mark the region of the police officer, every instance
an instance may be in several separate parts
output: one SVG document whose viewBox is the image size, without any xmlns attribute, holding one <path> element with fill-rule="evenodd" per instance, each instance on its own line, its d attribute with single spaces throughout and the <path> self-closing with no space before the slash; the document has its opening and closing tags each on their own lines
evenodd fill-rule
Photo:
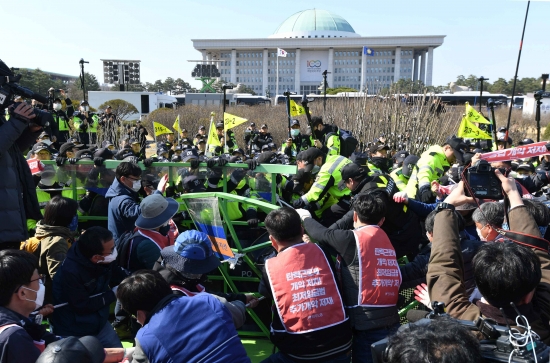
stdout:
<svg viewBox="0 0 550 363">
<path fill-rule="evenodd" d="M 411 175 L 419 159 L 419 157 L 415 155 L 408 155 L 404 160 L 401 167 L 395 168 L 390 174 L 400 192 L 405 190 L 409 181 Z"/>
<path fill-rule="evenodd" d="M 63 107 L 61 98 L 58 97 L 53 100 L 53 109 L 51 112 L 54 122 L 50 125 L 53 134 L 57 140 L 52 140 L 56 149 L 59 149 L 60 145 L 66 142 L 70 136 L 71 132 L 71 127 L 69 121 L 74 113 L 74 108 L 70 99 L 66 94 L 64 90 L 60 90 L 61 97 L 65 97 L 66 111 L 61 110 Z"/>
<path fill-rule="evenodd" d="M 392 166 L 392 160 L 387 157 L 387 153 L 390 147 L 384 144 L 375 143 L 369 147 L 369 152 L 370 156 L 369 161 L 367 165 L 370 171 L 370 176 L 376 173 L 383 174 L 389 174 L 391 170 Z"/>
<path fill-rule="evenodd" d="M 75 113 L 73 119 L 73 124 L 78 134 L 80 140 L 84 145 L 88 146 L 96 143 L 97 135 L 97 128 L 99 123 L 99 119 L 97 115 L 89 111 L 89 106 L 88 101 L 84 100 L 80 102 L 79 112 Z"/>
<path fill-rule="evenodd" d="M 218 146 L 214 144 L 208 145 L 208 151 L 212 153 L 214 155 L 220 155 L 223 153 L 224 137 L 224 126 L 223 122 L 219 122 L 217 123 L 216 124 L 216 134 L 218 138 L 218 140 L 221 146 Z"/>
<path fill-rule="evenodd" d="M 322 117 L 318 116 L 312 118 L 311 124 L 312 130 L 312 137 L 314 137 L 314 146 L 321 149 L 325 154 L 330 155 L 340 155 L 340 143 L 339 130 L 337 126 L 333 125 L 324 124 Z"/>
</svg>

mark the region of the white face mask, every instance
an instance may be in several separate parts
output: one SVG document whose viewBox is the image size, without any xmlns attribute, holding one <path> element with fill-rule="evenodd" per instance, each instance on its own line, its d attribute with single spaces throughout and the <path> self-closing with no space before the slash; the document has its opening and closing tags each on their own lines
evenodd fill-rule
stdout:
<svg viewBox="0 0 550 363">
<path fill-rule="evenodd" d="M 82 106 L 83 112 L 88 112 L 89 110 L 89 106 Z"/>
<path fill-rule="evenodd" d="M 98 263 L 103 264 L 109 264 L 115 261 L 117 257 L 117 249 L 115 248 L 111 254 L 107 256 L 104 256 L 104 260 L 100 261 L 98 261 Z"/>
<path fill-rule="evenodd" d="M 481 241 L 487 241 L 487 238 L 482 236 L 481 230 L 477 228 L 476 229 L 477 234 Z"/>
<path fill-rule="evenodd" d="M 134 180 L 133 182 L 132 189 L 137 192 L 141 189 L 141 180 Z"/>
<path fill-rule="evenodd" d="M 298 129 L 291 129 L 291 136 L 295 137 L 299 135 L 300 134 L 300 130 Z"/>
<path fill-rule="evenodd" d="M 36 309 L 41 308 L 44 302 L 45 292 L 45 286 L 41 283 L 43 282 L 39 281 L 39 289 L 35 290 L 22 286 L 22 288 L 27 290 L 34 291 L 37 295 L 35 300 L 25 299 L 29 301 L 35 302 L 36 308 Z"/>
<path fill-rule="evenodd" d="M 53 105 L 53 109 L 57 111 L 60 110 L 61 110 L 62 106 L 62 104 L 58 103 L 54 103 Z"/>
</svg>

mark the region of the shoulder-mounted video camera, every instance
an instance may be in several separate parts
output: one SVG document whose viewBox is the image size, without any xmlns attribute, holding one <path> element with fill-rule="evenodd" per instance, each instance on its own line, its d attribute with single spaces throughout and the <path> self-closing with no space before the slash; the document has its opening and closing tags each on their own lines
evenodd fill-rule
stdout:
<svg viewBox="0 0 550 363">
<path fill-rule="evenodd" d="M 11 106 L 17 107 L 19 103 L 14 103 L 13 100 L 14 96 L 18 95 L 24 98 L 34 99 L 43 104 L 48 104 L 48 98 L 35 93 L 29 89 L 21 86 L 18 83 L 21 78 L 21 74 L 15 75 L 9 67 L 0 59 L 0 109 L 5 109 Z M 33 123 L 43 127 L 47 127 L 53 119 L 50 113 L 34 108 L 34 114 L 37 116 L 30 121 Z"/>
<path fill-rule="evenodd" d="M 550 357 L 550 347 L 541 341 L 533 339 L 533 342 L 517 348 L 510 342 L 510 332 L 507 326 L 497 325 L 493 320 L 481 317 L 474 321 L 452 319 L 469 330 L 480 334 L 483 338 L 480 342 L 480 352 L 486 362 L 506 362 L 523 363 L 548 362 Z M 429 313 L 425 311 L 425 317 L 400 327 L 398 331 L 405 331 L 410 324 L 421 325 L 425 325 L 429 324 L 433 321 L 443 317 L 449 318 L 449 315 L 444 312 L 444 302 L 432 302 L 433 311 Z M 385 363 L 388 351 L 392 347 L 388 345 L 389 340 L 387 338 L 371 344 L 371 349 L 374 363 Z M 410 312 L 421 313 L 419 310 L 412 310 L 407 313 L 407 319 Z"/>
<path fill-rule="evenodd" d="M 500 200 L 504 198 L 502 191 L 500 179 L 496 176 L 495 171 L 496 169 L 491 167 L 491 165 L 485 160 L 479 160 L 476 164 L 470 167 L 466 171 L 466 180 L 469 186 L 465 191 L 467 195 L 471 194 L 470 189 L 473 194 L 472 196 L 476 198 L 485 199 Z"/>
</svg>

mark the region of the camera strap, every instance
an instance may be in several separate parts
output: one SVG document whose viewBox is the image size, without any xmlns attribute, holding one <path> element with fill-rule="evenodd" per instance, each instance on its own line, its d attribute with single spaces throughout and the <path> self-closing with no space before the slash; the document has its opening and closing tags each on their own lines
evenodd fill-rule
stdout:
<svg viewBox="0 0 550 363">
<path fill-rule="evenodd" d="M 549 253 L 550 251 L 550 242 L 540 237 L 535 236 L 517 232 L 500 229 L 497 229 L 498 233 L 504 237 L 514 242 L 527 247 L 533 248 Z"/>
</svg>

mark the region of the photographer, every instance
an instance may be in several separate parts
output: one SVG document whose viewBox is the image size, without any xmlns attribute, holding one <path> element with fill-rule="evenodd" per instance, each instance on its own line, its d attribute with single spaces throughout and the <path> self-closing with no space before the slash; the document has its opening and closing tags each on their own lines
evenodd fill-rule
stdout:
<svg viewBox="0 0 550 363">
<path fill-rule="evenodd" d="M 498 169 L 495 173 L 500 180 L 503 192 L 508 196 L 510 208 L 508 217 L 510 230 L 534 237 L 523 236 L 526 242 L 520 244 L 508 239 L 482 245 L 473 259 L 474 278 L 482 298 L 471 303 L 466 293 L 463 279 L 464 273 L 463 257 L 461 252 L 458 225 L 458 218 L 453 211 L 456 206 L 471 202 L 472 198 L 464 196 L 464 182 L 460 182 L 458 186 L 439 207 L 435 220 L 431 254 L 428 269 L 427 278 L 430 300 L 444 302 L 449 315 L 457 319 L 474 320 L 481 316 L 493 319 L 499 325 L 516 325 L 517 310 L 510 306 L 512 302 L 519 312 L 527 318 L 531 327 L 546 344 L 550 343 L 550 330 L 548 323 L 550 300 L 549 286 L 550 280 L 550 258 L 546 247 L 537 247 L 536 244 L 543 246 L 548 242 L 536 237 L 540 235 L 537 224 L 524 205 L 513 178 L 505 178 Z"/>
</svg>

